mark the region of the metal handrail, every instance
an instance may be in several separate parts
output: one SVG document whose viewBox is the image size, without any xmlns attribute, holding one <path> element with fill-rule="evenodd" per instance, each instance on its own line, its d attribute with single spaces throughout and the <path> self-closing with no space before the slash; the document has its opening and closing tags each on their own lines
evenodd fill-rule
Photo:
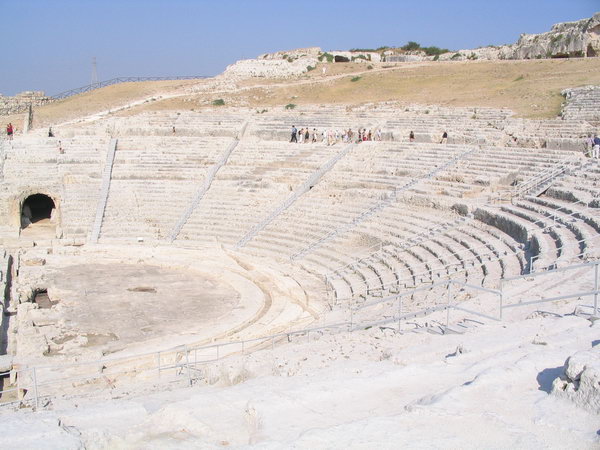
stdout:
<svg viewBox="0 0 600 450">
<path fill-rule="evenodd" d="M 561 255 L 563 250 L 575 247 L 579 247 L 579 244 L 586 243 L 587 245 L 590 241 L 594 241 L 600 239 L 600 234 L 599 234 L 592 237 L 580 239 L 576 241 L 571 243 L 565 244 L 557 248 L 556 250 L 560 250 Z M 540 259 L 541 255 L 535 255 L 530 258 L 530 273 L 535 272 L 535 263 Z M 570 259 L 575 258 L 579 258 L 585 256 L 589 254 L 589 247 L 587 249 L 569 257 Z M 557 263 L 561 260 L 562 255 L 554 263 L 547 267 L 555 267 Z M 538 270 L 544 270 L 543 268 Z"/>
<path fill-rule="evenodd" d="M 165 77 L 119 77 L 95 83 L 72 89 L 50 96 L 46 97 L 41 101 L 36 103 L 34 106 L 38 106 L 50 103 L 76 95 L 120 83 L 129 82 L 158 81 L 183 80 L 203 79 L 210 78 L 209 76 L 167 76 Z M 29 103 L 7 108 L 0 109 L 0 115 L 18 114 L 28 109 L 30 105 Z"/>
<path fill-rule="evenodd" d="M 448 328 L 450 311 L 453 310 L 483 317 L 490 320 L 502 320 L 502 313 L 504 309 L 583 296 L 594 296 L 593 315 L 598 313 L 598 299 L 600 295 L 599 276 L 600 260 L 571 266 L 547 272 L 503 279 L 499 289 L 490 289 L 455 280 L 448 280 L 429 286 L 417 288 L 376 302 L 399 300 L 398 315 L 381 321 L 355 324 L 353 313 L 375 304 L 374 302 L 358 309 L 351 309 L 350 321 L 342 322 L 250 339 L 195 347 L 179 346 L 164 350 L 128 356 L 75 363 L 64 365 L 52 365 L 28 367 L 10 372 L 21 378 L 19 374 L 30 374 L 31 382 L 27 386 L 33 394 L 33 399 L 24 399 L 0 404 L 4 405 L 32 401 L 39 408 L 39 399 L 50 396 L 40 394 L 39 388 L 54 385 L 58 386 L 67 382 L 90 380 L 112 375 L 131 373 L 132 369 L 75 376 L 64 378 L 64 369 L 71 367 L 98 366 L 127 360 L 134 361 L 153 356 L 156 363 L 144 368 L 145 371 L 157 371 L 159 376 L 162 370 L 175 369 L 187 369 L 188 384 L 192 385 L 193 381 L 190 370 L 199 364 L 207 364 L 218 361 L 223 357 L 231 356 L 240 353 L 236 351 L 220 357 L 218 349 L 231 345 L 241 346 L 241 353 L 245 353 L 245 346 L 252 343 L 271 343 L 272 349 L 277 338 L 306 335 L 310 339 L 310 333 L 331 330 L 351 332 L 360 330 L 374 325 L 393 322 L 398 322 L 399 330 L 401 321 L 438 311 L 446 311 L 446 329 Z M 533 278 L 551 273 L 577 269 L 584 267 L 593 267 L 595 280 L 593 290 L 540 299 L 504 305 L 504 282 L 525 278 Z M 454 304 L 450 289 L 452 285 L 493 294 L 499 296 L 499 316 L 495 317 Z M 414 293 L 440 286 L 448 286 L 448 291 L 446 304 L 422 309 L 403 315 L 401 299 Z M 38 382 L 37 371 L 48 369 L 58 371 L 59 377 Z M 216 359 L 198 361 L 197 351 L 217 348 Z M 171 364 L 161 365 L 161 354 L 174 353 L 176 358 L 181 353 L 181 358 Z M 21 385 L 16 387 L 2 390 L 0 395 L 22 389 Z M 194 361 L 189 357 L 194 351 Z"/>
<path fill-rule="evenodd" d="M 405 239 L 401 244 L 394 245 L 394 249 L 398 249 L 403 250 L 414 247 L 425 240 L 429 240 L 432 238 L 422 239 L 418 239 L 428 236 L 432 233 L 438 234 L 459 226 L 464 225 L 466 218 L 462 217 L 453 221 L 440 224 L 438 224 L 409 239 Z M 356 259 L 346 264 L 331 270 L 322 276 L 326 281 L 340 279 L 348 268 L 353 268 L 357 265 L 373 257 L 379 253 L 386 251 L 385 247 L 389 244 L 384 245 L 384 240 L 366 249 L 367 251 L 375 248 L 379 248 L 377 250 L 365 256 Z"/>
<path fill-rule="evenodd" d="M 127 82 L 158 81 L 180 80 L 201 79 L 210 78 L 207 76 L 168 76 L 164 77 L 118 77 L 96 83 L 94 83 L 77 88 L 72 89 L 50 96 L 51 99 L 56 100 L 63 99 L 71 96 L 120 83 Z"/>
<path fill-rule="evenodd" d="M 341 233 L 345 233 L 376 213 L 384 209 L 397 199 L 398 194 L 413 187 L 417 183 L 431 178 L 441 171 L 445 170 L 458 162 L 465 159 L 476 151 L 476 149 L 472 149 L 463 152 L 431 170 L 424 175 L 413 179 L 409 182 L 401 186 L 396 187 L 390 192 L 389 197 L 379 202 L 356 217 L 349 223 L 344 224 L 328 233 L 290 256 L 290 260 L 294 261 L 305 256 L 305 255 L 326 242 L 336 237 Z"/>
</svg>

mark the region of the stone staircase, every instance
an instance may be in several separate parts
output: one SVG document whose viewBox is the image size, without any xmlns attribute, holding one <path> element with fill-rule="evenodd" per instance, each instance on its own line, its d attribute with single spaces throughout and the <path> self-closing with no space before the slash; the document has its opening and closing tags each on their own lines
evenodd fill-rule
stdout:
<svg viewBox="0 0 600 450">
<path fill-rule="evenodd" d="M 244 246 L 286 209 L 290 207 L 299 197 L 308 191 L 321 180 L 320 179 L 341 159 L 353 148 L 355 144 L 349 144 L 342 149 L 341 151 L 328 161 L 308 178 L 305 182 L 295 189 L 291 195 L 278 207 L 272 212 L 262 221 L 253 227 L 236 245 L 238 249 Z"/>
<path fill-rule="evenodd" d="M 90 242 L 97 243 L 100 235 L 101 228 L 109 193 L 112 171 L 118 140 L 116 139 L 111 139 L 107 151 L 106 163 L 102 173 L 102 182 L 98 200 L 98 205 L 96 211 L 96 215 L 90 238 Z"/>
</svg>

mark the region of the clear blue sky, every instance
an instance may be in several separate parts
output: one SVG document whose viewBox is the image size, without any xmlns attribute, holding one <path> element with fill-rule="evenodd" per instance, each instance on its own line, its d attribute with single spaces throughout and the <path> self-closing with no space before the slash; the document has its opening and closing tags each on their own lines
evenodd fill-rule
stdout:
<svg viewBox="0 0 600 450">
<path fill-rule="evenodd" d="M 516 42 L 520 33 L 537 33 L 546 31 L 555 23 L 585 18 L 600 10 L 600 0 L 339 0 L 302 1 L 272 0 L 0 0 L 2 57 L 0 64 L 0 94 L 11 95 L 24 90 L 44 90 L 49 95 L 88 84 L 91 78 L 92 56 L 97 58 L 98 79 L 103 80 L 124 76 L 216 75 L 235 60 L 253 57 L 261 53 L 318 45 L 324 49 L 347 49 L 357 47 L 401 46 L 411 39 L 423 45 L 457 49 Z"/>
</svg>

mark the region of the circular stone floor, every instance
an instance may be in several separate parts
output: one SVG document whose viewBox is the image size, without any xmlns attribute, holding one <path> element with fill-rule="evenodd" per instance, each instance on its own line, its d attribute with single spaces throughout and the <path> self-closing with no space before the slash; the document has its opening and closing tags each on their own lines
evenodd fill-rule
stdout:
<svg viewBox="0 0 600 450">
<path fill-rule="evenodd" d="M 49 292 L 52 301 L 58 301 L 52 309 L 58 313 L 63 324 L 62 339 L 69 340 L 81 335 L 87 338 L 86 348 L 118 342 L 118 347 L 125 345 L 159 338 L 195 334 L 204 329 L 214 327 L 215 322 L 227 315 L 240 303 L 240 295 L 232 286 L 211 275 L 189 270 L 173 270 L 150 265 L 114 264 L 82 264 L 55 269 L 49 279 Z"/>
</svg>

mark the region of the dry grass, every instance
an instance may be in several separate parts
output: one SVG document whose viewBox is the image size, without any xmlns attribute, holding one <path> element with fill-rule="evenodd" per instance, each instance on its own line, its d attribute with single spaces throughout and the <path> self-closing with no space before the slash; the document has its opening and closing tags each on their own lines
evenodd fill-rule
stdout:
<svg viewBox="0 0 600 450">
<path fill-rule="evenodd" d="M 591 84 L 600 84 L 600 58 L 586 59 L 518 61 L 494 61 L 442 62 L 412 65 L 384 70 L 376 70 L 363 73 L 359 81 L 351 82 L 352 75 L 325 83 L 281 87 L 271 86 L 270 92 L 260 89 L 243 93 L 250 106 L 261 106 L 284 105 L 292 101 L 297 104 L 355 104 L 393 100 L 407 103 L 436 104 L 450 106 L 504 107 L 511 109 L 520 117 L 537 118 L 555 117 L 558 113 L 563 99 L 559 92 L 563 89 Z M 251 96 L 257 97 L 259 101 L 253 100 Z"/>
<path fill-rule="evenodd" d="M 552 60 L 437 62 L 405 63 L 392 66 L 372 63 L 374 70 L 367 70 L 367 64 L 327 64 L 327 76 L 322 75 L 322 65 L 295 80 L 251 79 L 238 83 L 239 90 L 232 92 L 214 92 L 149 102 L 121 113 L 129 115 L 148 110 L 187 110 L 210 106 L 214 98 L 223 98 L 228 106 L 244 106 L 255 108 L 282 106 L 291 103 L 302 105 L 313 104 L 357 104 L 386 101 L 399 101 L 403 103 L 435 104 L 449 106 L 463 106 L 509 108 L 522 118 L 549 118 L 558 115 L 563 98 L 560 94 L 561 89 L 592 84 L 600 85 L 600 58 Z M 123 83 L 77 96 L 36 109 L 34 126 L 39 127 L 113 108 L 137 100 L 175 91 L 181 88 L 206 81 L 173 81 Z M 6 118 L 18 124 L 23 121 L 15 116 Z M 349 81 L 358 74 L 361 78 L 355 82 Z"/>
<path fill-rule="evenodd" d="M 120 106 L 143 98 L 170 92 L 197 82 L 193 80 L 174 80 L 170 81 L 157 81 L 121 83 L 78 95 L 40 107 L 35 108 L 34 127 L 40 127 L 50 126 L 55 123 L 69 120 Z M 10 116 L 6 120 L 21 125 L 23 114 Z"/>
</svg>

